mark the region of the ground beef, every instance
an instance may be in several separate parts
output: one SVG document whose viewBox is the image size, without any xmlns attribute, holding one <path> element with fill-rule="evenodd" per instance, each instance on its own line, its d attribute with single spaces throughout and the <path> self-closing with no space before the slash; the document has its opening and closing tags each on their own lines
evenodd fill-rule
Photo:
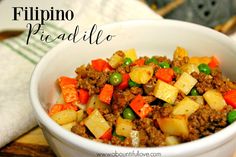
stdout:
<svg viewBox="0 0 236 157">
<path fill-rule="evenodd" d="M 198 139 L 212 134 L 222 129 L 227 126 L 227 116 L 228 112 L 232 110 L 232 107 L 228 105 L 222 110 L 221 111 L 217 111 L 213 109 L 209 108 L 211 107 L 207 105 L 202 105 L 199 109 L 188 118 L 189 136 L 184 140 L 189 141 L 190 141 Z"/>
<path fill-rule="evenodd" d="M 78 84 L 78 88 L 88 89 L 90 95 L 97 94 L 98 94 L 101 88 L 105 85 L 109 78 L 109 72 L 99 72 L 95 70 L 89 65 L 85 68 L 86 67 L 82 66 L 76 69 Z M 86 74 L 85 72 L 86 70 Z"/>
<path fill-rule="evenodd" d="M 74 125 L 71 129 L 72 132 L 83 137 L 88 138 L 89 138 L 88 134 L 86 132 L 86 127 L 85 126 L 80 124 L 81 123 L 76 123 L 76 125 Z"/>
<path fill-rule="evenodd" d="M 143 89 L 145 93 L 145 94 L 149 95 L 153 95 L 153 91 L 157 81 L 156 77 L 152 77 L 146 84 L 142 85 Z"/>
<path fill-rule="evenodd" d="M 110 113 L 109 114 L 105 114 L 104 117 L 107 122 L 108 122 L 111 127 L 114 125 L 115 127 L 116 123 L 116 120 L 118 116 L 113 115 L 115 114 Z"/>
<path fill-rule="evenodd" d="M 140 135 L 140 146 L 151 146 L 149 147 L 157 146 L 161 146 L 165 144 L 165 135 L 158 129 L 160 128 L 156 128 L 154 120 L 150 118 L 142 118 L 144 119 L 134 120 L 134 122 L 135 128 L 139 131 Z"/>
<path fill-rule="evenodd" d="M 151 103 L 157 99 L 155 96 L 143 96 L 143 100 L 144 99 L 146 103 L 150 104 Z"/>
<path fill-rule="evenodd" d="M 198 80 L 197 84 L 195 85 L 196 89 L 200 95 L 201 94 L 202 94 L 206 92 L 207 90 L 212 89 L 213 89 L 212 80 L 213 82 L 213 77 L 210 75 L 204 74 L 206 73 L 201 73 L 200 71 L 199 75 L 197 72 L 193 72 L 191 75 L 196 79 Z"/>
<path fill-rule="evenodd" d="M 183 57 L 182 59 L 178 58 L 179 59 L 173 59 L 173 61 L 171 63 L 172 67 L 179 67 L 183 66 L 183 65 L 188 63 L 189 61 L 189 57 Z"/>
<path fill-rule="evenodd" d="M 173 106 L 171 105 L 167 105 L 167 106 L 160 108 L 160 111 L 161 117 L 170 117 L 168 116 L 172 113 L 173 109 Z"/>
<path fill-rule="evenodd" d="M 113 94 L 113 100 L 111 105 L 113 110 L 114 111 L 112 112 L 117 114 L 118 112 L 122 112 L 126 106 L 130 103 L 131 100 L 135 98 L 135 95 L 130 91 L 132 90 L 128 89 L 124 91 L 120 90 L 115 90 Z"/>
<path fill-rule="evenodd" d="M 117 136 L 113 136 L 111 140 L 111 142 L 113 145 L 126 146 L 132 146 L 132 142 L 131 138 L 127 137 L 127 139 L 126 137 L 124 141 L 123 141 L 118 137 Z"/>
</svg>

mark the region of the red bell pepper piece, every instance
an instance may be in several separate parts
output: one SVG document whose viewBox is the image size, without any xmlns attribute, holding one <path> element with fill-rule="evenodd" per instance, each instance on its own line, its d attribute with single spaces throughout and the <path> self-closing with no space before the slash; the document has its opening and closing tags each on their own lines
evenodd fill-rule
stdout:
<svg viewBox="0 0 236 157">
<path fill-rule="evenodd" d="M 141 66 L 145 64 L 145 59 L 143 58 L 141 58 L 136 60 L 131 64 L 135 66 L 135 65 L 140 66 Z"/>
<path fill-rule="evenodd" d="M 155 74 L 156 78 L 157 78 L 163 81 L 168 83 L 171 82 L 174 76 L 174 70 L 170 68 L 161 68 L 160 70 L 159 68 Z"/>
<path fill-rule="evenodd" d="M 138 95 L 131 101 L 130 106 L 140 118 L 145 118 L 148 114 L 150 112 L 153 110 L 151 106 L 148 104 L 146 102 L 140 94 Z"/>
<path fill-rule="evenodd" d="M 64 111 L 64 104 L 54 104 L 49 110 L 48 114 L 50 115 L 48 116 L 51 116 L 58 112 L 62 111 L 63 109 Z"/>
<path fill-rule="evenodd" d="M 126 74 L 122 74 L 122 82 L 118 85 L 118 89 L 122 90 L 128 87 L 128 82 L 130 78 L 129 74 L 125 73 Z"/>
<path fill-rule="evenodd" d="M 78 109 L 78 107 L 70 103 L 67 104 L 66 103 L 63 107 L 63 110 L 68 110 L 69 109 L 77 111 Z"/>
<path fill-rule="evenodd" d="M 103 72 L 104 70 L 105 72 L 113 70 L 113 69 L 107 61 L 103 68 Z"/>
<path fill-rule="evenodd" d="M 224 94 L 224 98 L 227 104 L 231 105 L 233 108 L 236 108 L 236 90 L 231 90 L 229 91 Z"/>
<path fill-rule="evenodd" d="M 88 107 L 86 111 L 88 114 L 89 116 L 94 110 L 94 108 L 90 107 Z"/>
<path fill-rule="evenodd" d="M 99 100 L 107 104 L 110 104 L 110 102 L 112 98 L 114 87 L 113 86 L 109 84 L 105 84 L 100 93 L 98 97 L 99 97 Z"/>
<path fill-rule="evenodd" d="M 62 94 L 65 102 L 67 103 L 71 103 L 71 102 L 79 100 L 77 91 L 76 87 L 77 83 L 77 80 L 72 78 L 66 77 L 63 76 L 58 79 L 60 88 L 61 88 Z"/>
<path fill-rule="evenodd" d="M 111 140 L 112 136 L 112 129 L 111 128 L 107 130 L 100 138 L 100 139 L 107 140 Z"/>
<path fill-rule="evenodd" d="M 95 59 L 97 60 L 93 60 L 91 61 L 92 65 L 93 68 L 98 71 L 101 72 L 105 69 L 103 68 L 107 68 L 104 66 L 107 66 L 108 63 L 104 60 L 102 59 Z"/>
<path fill-rule="evenodd" d="M 89 92 L 88 91 L 83 89 L 79 89 L 79 99 L 82 104 L 87 104 L 89 99 Z"/>
<path fill-rule="evenodd" d="M 219 66 L 219 62 L 217 58 L 214 56 L 210 59 L 212 60 L 208 63 L 208 65 L 210 68 L 215 68 Z"/>
<path fill-rule="evenodd" d="M 61 111 L 69 109 L 77 111 L 78 109 L 78 107 L 69 103 L 67 104 L 54 104 L 49 110 L 49 114 L 48 112 L 49 116 L 51 116 Z"/>
</svg>

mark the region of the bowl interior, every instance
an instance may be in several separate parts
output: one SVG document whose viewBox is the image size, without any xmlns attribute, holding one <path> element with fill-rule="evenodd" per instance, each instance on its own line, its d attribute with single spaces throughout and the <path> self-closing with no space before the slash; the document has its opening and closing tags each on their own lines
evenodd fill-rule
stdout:
<svg viewBox="0 0 236 157">
<path fill-rule="evenodd" d="M 50 104 L 54 104 L 58 95 L 58 89 L 55 80 L 60 76 L 75 76 L 75 68 L 83 64 L 88 64 L 92 59 L 101 58 L 109 58 L 116 50 L 123 50 L 131 48 L 135 48 L 139 57 L 140 56 L 165 55 L 172 59 L 172 55 L 177 46 L 184 47 L 188 51 L 190 56 L 209 56 L 216 55 L 220 60 L 222 68 L 225 74 L 232 79 L 236 79 L 236 70 L 233 69 L 236 65 L 235 59 L 236 55 L 236 48 L 231 40 L 227 37 L 210 29 L 196 25 L 187 23 L 167 20 L 162 20 L 158 21 L 135 21 L 112 24 L 98 28 L 103 30 L 103 34 L 104 36 L 108 34 L 116 35 L 111 41 L 96 45 L 92 45 L 85 41 L 81 41 L 77 43 L 67 42 L 63 42 L 46 55 L 37 66 L 32 79 L 35 87 L 31 92 L 43 107 L 46 112 Z M 33 107 L 38 106 L 33 103 Z"/>
</svg>

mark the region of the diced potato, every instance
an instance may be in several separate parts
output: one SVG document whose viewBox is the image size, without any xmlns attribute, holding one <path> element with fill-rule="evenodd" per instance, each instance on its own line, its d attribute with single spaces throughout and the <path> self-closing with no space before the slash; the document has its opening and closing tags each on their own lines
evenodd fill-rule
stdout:
<svg viewBox="0 0 236 157">
<path fill-rule="evenodd" d="M 130 73 L 129 73 L 131 80 L 139 84 L 145 84 L 152 78 L 154 71 L 152 66 L 145 65 L 143 66 L 136 66 L 132 68 Z"/>
<path fill-rule="evenodd" d="M 65 102 L 62 94 L 61 93 L 58 99 L 57 98 L 56 104 L 65 104 Z"/>
<path fill-rule="evenodd" d="M 199 109 L 200 105 L 191 99 L 187 97 L 186 97 L 178 103 L 174 108 L 172 113 L 174 114 L 172 115 L 184 115 L 189 116 L 197 110 Z"/>
<path fill-rule="evenodd" d="M 211 89 L 213 90 L 209 90 L 203 94 L 203 96 L 206 101 L 212 109 L 219 110 L 223 109 L 227 104 L 226 103 L 222 95 L 219 91 L 215 90 Z"/>
<path fill-rule="evenodd" d="M 136 50 L 133 48 L 128 50 L 127 50 L 123 53 L 125 53 L 125 57 L 128 58 L 129 58 L 133 61 L 135 61 L 137 58 Z"/>
<path fill-rule="evenodd" d="M 204 101 L 203 96 L 188 96 L 188 97 L 196 102 L 200 105 L 204 105 Z"/>
<path fill-rule="evenodd" d="M 175 101 L 177 97 L 178 93 L 178 89 L 175 87 L 167 83 L 160 80 L 158 80 L 155 86 L 153 94 L 154 94 L 154 96 L 170 104 L 174 104 Z"/>
<path fill-rule="evenodd" d="M 132 146 L 137 147 L 138 147 L 140 142 L 139 135 L 139 131 L 133 130 L 132 130 L 130 134 L 130 135 L 132 142 Z"/>
<path fill-rule="evenodd" d="M 174 53 L 174 57 L 173 55 L 174 59 L 183 59 L 183 58 L 188 56 L 188 53 L 185 49 L 181 47 L 177 47 Z"/>
<path fill-rule="evenodd" d="M 167 146 L 168 145 L 175 145 L 180 143 L 180 139 L 178 137 L 174 136 L 167 136 L 165 140 Z"/>
<path fill-rule="evenodd" d="M 191 74 L 193 72 L 199 73 L 199 70 L 196 64 L 186 64 L 181 67 L 182 71 L 187 72 L 185 73 Z"/>
<path fill-rule="evenodd" d="M 71 131 L 71 128 L 77 123 L 74 122 L 73 122 L 66 124 L 62 125 L 63 128 L 69 131 Z"/>
<path fill-rule="evenodd" d="M 132 128 L 133 125 L 131 120 L 127 119 L 124 119 L 120 117 L 117 119 L 116 126 L 116 131 L 117 135 L 128 137 L 130 137 L 131 134 Z"/>
<path fill-rule="evenodd" d="M 167 135 L 179 136 L 183 136 L 184 137 L 188 136 L 189 132 L 187 123 L 187 119 L 186 116 L 177 116 L 173 118 L 162 118 L 157 120 L 158 123 L 162 131 L 163 132 Z"/>
<path fill-rule="evenodd" d="M 101 101 L 100 100 L 96 94 L 95 98 L 96 96 L 95 107 L 96 109 L 101 110 L 108 110 L 106 109 L 111 110 L 110 105 L 108 105 L 104 103 Z"/>
<path fill-rule="evenodd" d="M 100 112 L 96 109 L 84 120 L 85 125 L 97 139 L 101 137 L 109 128 L 110 130 L 110 127 L 108 123 L 104 118 Z"/>
<path fill-rule="evenodd" d="M 109 64 L 112 68 L 116 68 L 121 64 L 122 64 L 124 58 L 123 58 L 117 54 L 115 53 L 110 59 L 108 63 L 109 63 Z"/>
<path fill-rule="evenodd" d="M 207 64 L 211 61 L 211 57 L 190 57 L 189 59 L 189 63 L 195 64 L 197 66 L 200 64 L 204 63 Z"/>
<path fill-rule="evenodd" d="M 184 71 L 174 85 L 177 88 L 185 94 L 187 95 L 195 85 L 197 82 L 197 80 L 189 74 L 185 72 Z"/>
<path fill-rule="evenodd" d="M 88 107 L 86 108 L 95 108 L 95 103 L 97 99 L 97 95 L 92 95 L 89 99 L 89 100 L 86 106 Z M 85 105 L 84 104 L 84 106 L 85 106 Z"/>
<path fill-rule="evenodd" d="M 84 114 L 84 110 L 80 110 L 78 111 L 77 112 L 77 116 L 76 121 L 78 122 L 82 121 L 85 115 Z"/>
<path fill-rule="evenodd" d="M 57 123 L 61 125 L 65 124 L 70 123 L 76 120 L 77 115 L 76 111 L 69 109 L 68 110 L 64 110 L 56 113 L 51 116 L 52 119 Z"/>
</svg>

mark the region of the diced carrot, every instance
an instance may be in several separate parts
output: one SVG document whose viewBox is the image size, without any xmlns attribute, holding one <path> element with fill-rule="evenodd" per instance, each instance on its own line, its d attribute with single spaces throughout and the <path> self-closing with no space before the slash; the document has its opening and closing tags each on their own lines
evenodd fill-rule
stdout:
<svg viewBox="0 0 236 157">
<path fill-rule="evenodd" d="M 146 102 L 140 94 L 138 95 L 131 101 L 130 106 L 140 118 L 145 118 L 148 114 L 148 113 L 152 111 L 152 107 L 148 104 Z"/>
<path fill-rule="evenodd" d="M 133 65 L 141 66 L 145 64 L 145 59 L 144 58 L 140 58 L 140 59 L 134 61 L 132 64 Z"/>
<path fill-rule="evenodd" d="M 90 107 L 88 107 L 86 111 L 88 114 L 89 116 L 94 110 L 94 108 Z"/>
<path fill-rule="evenodd" d="M 107 130 L 100 138 L 100 139 L 107 140 L 111 140 L 112 136 L 112 129 L 111 128 Z"/>
<path fill-rule="evenodd" d="M 211 59 L 210 63 L 208 65 L 209 67 L 214 68 L 218 67 L 219 65 L 219 61 L 218 60 L 214 55 Z"/>
<path fill-rule="evenodd" d="M 170 68 L 161 68 L 160 70 L 159 68 L 155 74 L 156 78 L 157 78 L 163 81 L 168 83 L 171 82 L 174 76 L 174 70 Z"/>
<path fill-rule="evenodd" d="M 122 90 L 128 87 L 128 83 L 130 78 L 129 74 L 125 73 L 126 74 L 122 74 L 122 82 L 118 85 L 118 89 Z"/>
<path fill-rule="evenodd" d="M 93 68 L 98 71 L 101 72 L 105 69 L 103 68 L 107 68 L 107 64 L 108 64 L 105 60 L 101 59 L 95 59 L 97 60 L 93 60 L 91 61 L 92 65 Z"/>
<path fill-rule="evenodd" d="M 76 86 L 77 84 L 77 80 L 73 78 L 65 77 L 67 76 L 63 76 L 58 79 L 60 87 L 63 87 L 67 85 L 71 85 L 72 84 Z"/>
<path fill-rule="evenodd" d="M 48 114 L 50 115 L 48 116 L 51 116 L 58 112 L 62 111 L 63 109 L 64 111 L 64 106 L 66 105 L 63 104 L 54 104 L 49 110 Z"/>
<path fill-rule="evenodd" d="M 65 102 L 68 103 L 75 101 L 77 101 L 79 99 L 78 96 L 77 89 L 76 91 L 77 80 L 75 79 L 63 76 L 64 77 L 61 77 L 58 79 L 60 88 L 61 88 L 62 94 Z"/>
<path fill-rule="evenodd" d="M 227 104 L 232 106 L 232 107 L 236 108 L 236 90 L 231 90 L 229 91 L 224 94 L 224 98 Z"/>
<path fill-rule="evenodd" d="M 63 108 L 63 110 L 65 110 L 69 109 L 77 111 L 78 109 L 78 107 L 70 103 L 66 104 L 65 104 Z"/>
<path fill-rule="evenodd" d="M 110 102 L 112 98 L 114 87 L 113 86 L 109 84 L 105 84 L 105 85 L 102 89 L 99 95 L 99 100 L 107 104 L 110 104 Z"/>
<path fill-rule="evenodd" d="M 79 89 L 79 99 L 82 104 L 87 104 L 87 103 L 89 99 L 89 95 L 88 91 L 83 89 Z"/>
<path fill-rule="evenodd" d="M 71 103 L 71 102 L 79 100 L 78 95 L 78 93 L 74 85 L 67 85 L 61 88 L 64 99 L 65 102 L 67 103 Z"/>
</svg>

